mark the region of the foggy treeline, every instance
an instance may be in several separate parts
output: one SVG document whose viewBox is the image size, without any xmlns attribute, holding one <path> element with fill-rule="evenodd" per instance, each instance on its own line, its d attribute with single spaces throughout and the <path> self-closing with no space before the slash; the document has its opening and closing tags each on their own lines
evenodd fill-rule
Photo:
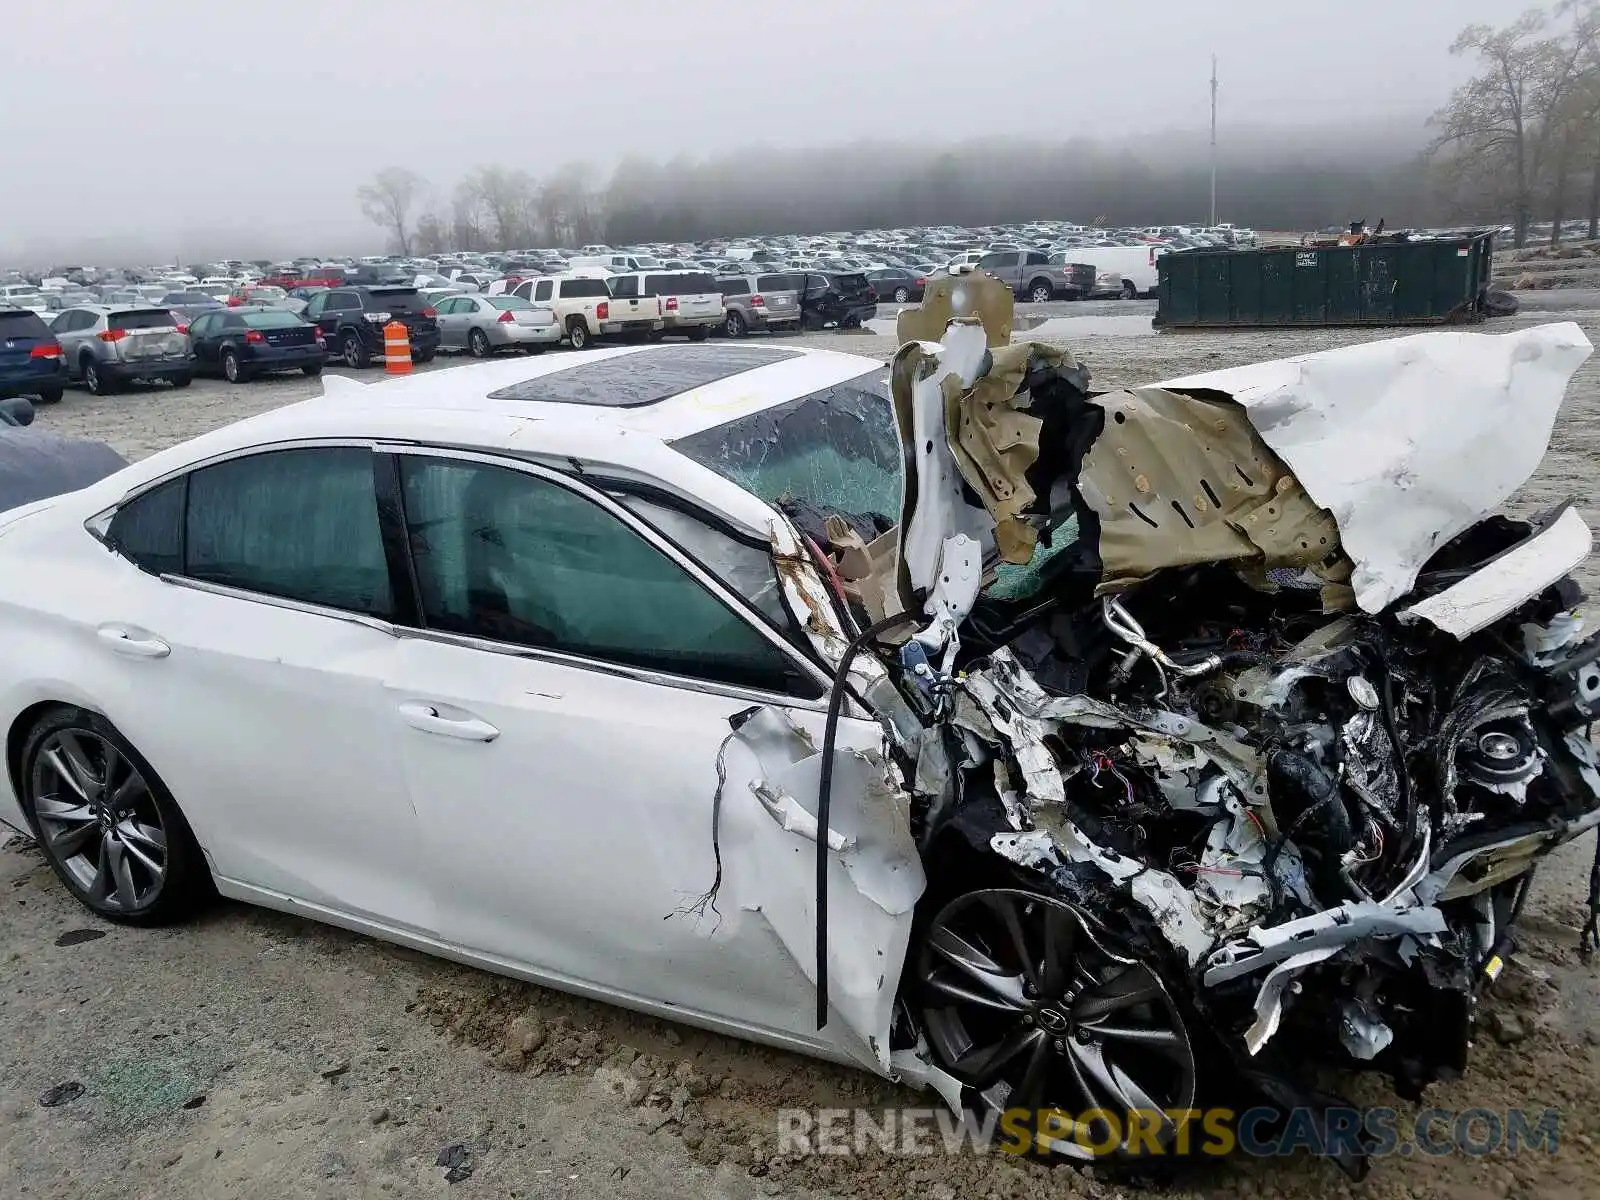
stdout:
<svg viewBox="0 0 1600 1200">
<path fill-rule="evenodd" d="M 751 149 L 709 158 L 625 159 L 606 176 L 578 163 L 544 174 L 526 166 L 486 165 L 450 186 L 401 167 L 388 168 L 358 192 L 363 210 L 403 253 L 612 244 L 938 224 L 981 225 L 1050 217 L 1111 225 L 1205 223 L 1210 212 L 1210 171 L 1204 134 L 1131 137 L 1116 142 L 998 138 L 934 147 L 874 142 L 807 150 Z M 1389 227 L 1514 222 L 1519 246 L 1536 218 L 1554 219 L 1586 217 L 1593 237 L 1600 232 L 1600 0 L 1563 0 L 1551 9 L 1533 9 L 1501 29 L 1475 24 L 1462 30 L 1447 52 L 1471 59 L 1476 73 L 1427 121 L 1413 124 L 1416 138 L 1365 128 L 1281 130 L 1274 135 L 1233 136 L 1219 165 L 1218 218 L 1261 229 L 1299 231 L 1384 219 Z"/>
<path fill-rule="evenodd" d="M 808 150 L 750 150 L 702 160 L 681 156 L 665 163 L 627 158 L 605 179 L 583 166 L 570 166 L 541 181 L 528 171 L 496 166 L 474 171 L 441 201 L 425 179 L 395 167 L 363 189 L 363 205 L 402 253 L 696 240 L 707 237 L 942 224 L 974 225 L 1052 217 L 1117 224 L 1204 223 L 1209 216 L 1210 178 L 1204 145 L 1162 153 L 1155 139 L 1114 147 L 1087 141 L 1057 142 L 987 139 L 933 148 L 874 143 Z M 1231 151 L 1221 166 L 1220 216 L 1236 223 L 1267 228 L 1317 228 L 1386 215 L 1392 226 L 1401 213 L 1429 216 L 1431 201 L 1416 149 L 1388 142 L 1369 146 L 1344 142 L 1330 147 L 1320 134 L 1304 134 L 1281 146 L 1265 140 Z"/>
</svg>

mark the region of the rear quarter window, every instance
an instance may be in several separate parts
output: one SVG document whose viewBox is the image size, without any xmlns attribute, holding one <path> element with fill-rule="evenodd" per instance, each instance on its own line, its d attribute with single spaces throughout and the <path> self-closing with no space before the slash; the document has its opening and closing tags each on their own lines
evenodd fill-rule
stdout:
<svg viewBox="0 0 1600 1200">
<path fill-rule="evenodd" d="M 561 281 L 560 286 L 562 299 L 592 297 L 609 298 L 611 294 L 604 279 L 571 279 Z"/>
</svg>

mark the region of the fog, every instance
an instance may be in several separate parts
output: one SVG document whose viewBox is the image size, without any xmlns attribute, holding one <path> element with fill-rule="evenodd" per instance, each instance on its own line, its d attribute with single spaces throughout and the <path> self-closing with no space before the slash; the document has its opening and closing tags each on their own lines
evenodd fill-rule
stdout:
<svg viewBox="0 0 1600 1200">
<path fill-rule="evenodd" d="M 0 109 L 9 115 L 0 200 L 0 261 L 353 252 L 382 248 L 384 235 L 361 216 L 354 190 L 383 166 L 404 165 L 428 180 L 441 211 L 462 175 L 492 163 L 543 177 L 582 161 L 602 189 L 619 162 L 668 164 L 682 177 L 705 159 L 735 184 L 758 163 L 780 161 L 789 176 L 890 160 L 938 162 L 956 195 L 993 183 L 999 157 L 972 149 L 972 139 L 1009 139 L 1009 160 L 1081 154 L 1096 180 L 1066 197 L 1047 178 L 1016 190 L 1013 200 L 1046 209 L 1005 215 L 1093 218 L 1092 205 L 1130 221 L 1200 218 L 1211 52 L 1219 56 L 1223 207 L 1242 222 L 1273 224 L 1264 176 L 1283 173 L 1285 146 L 1300 156 L 1330 220 L 1380 216 L 1373 205 L 1350 213 L 1379 178 L 1404 190 L 1399 163 L 1426 138 L 1423 122 L 1471 68 L 1446 54 L 1454 33 L 1470 20 L 1507 21 L 1525 0 L 1308 3 L 1297 0 L 1239 0 L 1207 10 L 1173 0 L 1114 6 L 1073 0 L 922 0 L 918 4 L 818 1 L 782 6 L 607 0 L 582 5 L 426 0 L 338 3 L 327 0 L 145 0 L 128 5 L 8 5 L 0 51 Z M 897 222 L 933 218 L 904 182 L 856 206 Z M 1157 181 L 1180 211 L 1158 212 L 1139 191 Z M 1346 162 L 1374 171 L 1330 195 Z M 667 233 L 646 203 L 631 225 Z M 688 194 L 705 207 L 707 170 Z M 777 211 L 803 225 L 807 216 L 791 203 Z"/>
</svg>

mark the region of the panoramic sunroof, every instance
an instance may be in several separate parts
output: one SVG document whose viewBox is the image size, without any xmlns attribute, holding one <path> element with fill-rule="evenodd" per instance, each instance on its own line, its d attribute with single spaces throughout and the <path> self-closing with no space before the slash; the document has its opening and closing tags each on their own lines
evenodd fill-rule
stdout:
<svg viewBox="0 0 1600 1200">
<path fill-rule="evenodd" d="M 663 346 L 577 366 L 517 383 L 488 394 L 491 398 L 629 408 L 654 404 L 691 390 L 758 368 L 799 356 L 799 351 L 761 346 Z"/>
</svg>

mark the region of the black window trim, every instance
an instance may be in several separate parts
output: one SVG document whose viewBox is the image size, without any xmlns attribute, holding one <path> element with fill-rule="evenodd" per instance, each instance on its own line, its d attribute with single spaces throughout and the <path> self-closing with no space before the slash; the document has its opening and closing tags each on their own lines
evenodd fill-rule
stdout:
<svg viewBox="0 0 1600 1200">
<path fill-rule="evenodd" d="M 111 520 L 121 508 L 177 478 L 187 479 L 194 471 L 241 458 L 290 449 L 363 448 L 373 453 L 375 498 L 396 616 L 388 619 L 167 573 L 157 576 L 161 582 L 202 592 L 350 622 L 397 638 L 410 637 L 510 656 L 543 660 L 624 678 L 733 698 L 825 711 L 831 676 L 784 638 L 745 601 L 643 519 L 606 494 L 570 475 L 515 456 L 490 451 L 358 437 L 328 437 L 286 440 L 238 448 L 186 464 L 140 484 L 83 523 L 86 530 L 109 551 L 140 571 L 107 538 Z M 683 568 L 725 606 L 750 625 L 817 686 L 817 696 L 779 692 L 616 663 L 580 655 L 426 628 L 420 619 L 420 595 L 406 537 L 402 503 L 385 512 L 385 490 L 399 487 L 398 456 L 417 455 L 478 462 L 513 469 L 562 486 L 602 507 Z M 398 581 L 390 544 L 396 539 L 407 560 Z M 394 475 L 387 483 L 383 462 Z"/>
<path fill-rule="evenodd" d="M 238 448 L 185 464 L 132 488 L 114 503 L 86 520 L 83 527 L 110 552 L 124 558 L 135 570 L 144 570 L 123 555 L 109 538 L 109 525 L 119 510 L 179 477 L 184 480 L 186 509 L 189 477 L 196 471 L 231 461 L 279 451 L 334 448 L 364 449 L 378 456 L 374 439 L 357 437 L 326 437 L 287 440 Z M 163 583 L 231 598 L 345 621 L 393 635 L 401 630 L 395 620 L 169 573 L 162 573 L 157 577 Z M 183 532 L 183 554 L 187 562 L 187 528 Z M 401 596 L 393 597 L 397 612 L 402 606 Z"/>
<path fill-rule="evenodd" d="M 517 657 L 538 659 L 668 686 L 740 698 L 750 698 L 824 710 L 831 678 L 780 634 L 745 601 L 648 522 L 606 493 L 570 474 L 519 458 L 489 451 L 387 442 L 377 444 L 378 453 L 393 456 L 397 483 L 400 456 L 430 457 L 511 469 L 559 486 L 600 507 L 674 562 L 736 616 L 752 628 L 817 688 L 813 695 L 776 691 L 613 662 L 596 657 L 427 628 L 422 622 L 399 629 L 400 634 Z M 403 508 L 388 515 L 380 504 L 380 519 L 401 515 L 399 538 L 409 557 L 409 542 L 404 533 Z M 414 562 L 407 568 L 414 580 Z"/>
</svg>

